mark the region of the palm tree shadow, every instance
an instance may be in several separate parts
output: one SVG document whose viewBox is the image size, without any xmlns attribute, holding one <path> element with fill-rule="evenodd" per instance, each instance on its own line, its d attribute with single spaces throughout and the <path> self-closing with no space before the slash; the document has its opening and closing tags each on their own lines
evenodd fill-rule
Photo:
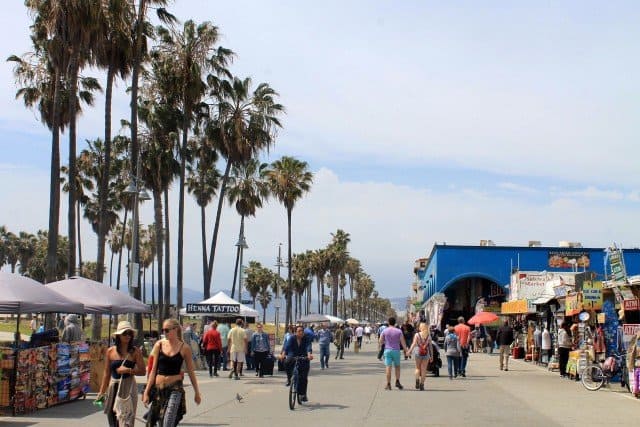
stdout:
<svg viewBox="0 0 640 427">
<path fill-rule="evenodd" d="M 312 404 L 306 404 L 303 406 L 311 411 L 325 409 L 338 409 L 343 410 L 349 408 L 349 406 L 337 404 L 310 403 Z"/>
</svg>

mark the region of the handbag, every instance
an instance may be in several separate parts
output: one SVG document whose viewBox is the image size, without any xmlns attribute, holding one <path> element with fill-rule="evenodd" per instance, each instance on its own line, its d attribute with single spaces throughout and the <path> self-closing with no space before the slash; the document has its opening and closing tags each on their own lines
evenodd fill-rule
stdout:
<svg viewBox="0 0 640 427">
<path fill-rule="evenodd" d="M 122 421 L 133 419 L 134 415 L 133 403 L 131 393 L 123 386 L 122 375 L 121 376 L 120 381 L 115 399 L 114 398 L 113 410 L 118 420 L 124 425 L 126 424 Z M 128 359 L 128 356 L 122 361 L 121 368 Z"/>
</svg>

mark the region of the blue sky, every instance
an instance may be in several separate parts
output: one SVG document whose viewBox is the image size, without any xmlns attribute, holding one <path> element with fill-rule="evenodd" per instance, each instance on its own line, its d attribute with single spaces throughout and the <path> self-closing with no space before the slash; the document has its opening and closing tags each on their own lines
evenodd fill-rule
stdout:
<svg viewBox="0 0 640 427">
<path fill-rule="evenodd" d="M 206 2 L 178 0 L 168 8 L 181 19 L 211 20 L 221 29 L 221 44 L 238 53 L 232 71 L 240 77 L 251 76 L 255 83 L 266 81 L 279 92 L 287 113 L 269 162 L 286 153 L 308 161 L 316 176 L 313 190 L 294 211 L 294 251 L 323 247 L 338 227 L 352 234 L 351 254 L 361 260 L 383 295 L 394 297 L 408 294 L 413 259 L 429 254 L 433 241 L 476 245 L 480 239 L 492 239 L 498 244 L 522 244 L 535 239 L 552 246 L 561 240 L 580 241 L 589 246 L 604 246 L 613 242 L 639 247 L 640 169 L 638 141 L 640 134 L 639 26 L 640 6 L 637 2 L 389 2 L 377 1 L 327 2 L 269 1 Z M 0 66 L 4 84 L 0 88 L 0 122 L 3 156 L 0 160 L 0 221 L 13 229 L 36 230 L 47 225 L 49 137 L 34 115 L 13 98 L 15 91 L 9 63 Z M 286 223 L 282 207 L 270 202 L 247 226 L 250 258 L 272 265 L 278 242 L 286 242 Z M 28 19 L 21 2 L 11 2 L 0 20 L 0 49 L 4 57 L 29 50 Z M 224 287 L 230 282 L 238 220 L 231 209 L 225 212 L 213 287 Z M 200 289 L 198 227 L 187 228 L 187 287 Z M 102 99 L 94 109 L 86 111 L 78 125 L 81 138 L 94 138 L 102 133 Z M 118 85 L 113 122 L 128 115 L 124 83 Z M 198 213 L 192 203 L 187 206 L 188 220 L 199 225 Z M 90 255 L 96 240 L 86 226 L 86 250 Z"/>
</svg>

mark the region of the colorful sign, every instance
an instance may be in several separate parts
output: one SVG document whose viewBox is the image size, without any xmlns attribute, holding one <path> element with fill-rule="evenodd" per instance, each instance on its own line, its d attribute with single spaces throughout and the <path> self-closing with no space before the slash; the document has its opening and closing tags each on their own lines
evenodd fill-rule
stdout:
<svg viewBox="0 0 640 427">
<path fill-rule="evenodd" d="M 624 347 L 627 348 L 630 341 L 632 337 L 636 335 L 640 330 L 640 324 L 623 324 L 623 339 Z"/>
<path fill-rule="evenodd" d="M 612 278 L 616 281 L 624 281 L 627 275 L 622 255 L 622 251 L 617 249 L 613 249 L 609 254 L 609 260 L 611 271 Z"/>
<path fill-rule="evenodd" d="M 523 299 L 519 300 L 515 300 L 502 303 L 501 310 L 501 314 L 525 314 L 529 313 L 528 301 Z"/>
<path fill-rule="evenodd" d="M 565 251 L 559 250 L 561 251 L 548 251 L 548 265 L 550 268 L 567 269 L 588 269 L 590 266 L 590 260 L 589 253 L 585 251 L 581 251 L 569 250 Z"/>
<path fill-rule="evenodd" d="M 640 309 L 640 300 L 638 299 L 631 299 L 629 300 L 624 300 L 623 303 L 623 307 L 624 311 L 639 311 Z"/>
<path fill-rule="evenodd" d="M 586 309 L 601 310 L 603 301 L 602 288 L 602 282 L 598 281 L 583 281 L 583 288 L 582 292 L 583 296 L 583 307 Z"/>
<path fill-rule="evenodd" d="M 569 316 L 575 315 L 581 312 L 583 308 L 582 299 L 582 294 L 580 293 L 571 295 L 567 295 L 565 302 L 565 307 L 566 315 Z"/>
</svg>

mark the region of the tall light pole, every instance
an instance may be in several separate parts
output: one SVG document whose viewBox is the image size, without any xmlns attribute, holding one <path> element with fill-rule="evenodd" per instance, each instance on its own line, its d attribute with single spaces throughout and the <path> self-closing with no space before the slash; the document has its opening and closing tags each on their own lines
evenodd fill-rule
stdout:
<svg viewBox="0 0 640 427">
<path fill-rule="evenodd" d="M 243 228 L 241 228 L 241 233 L 238 241 L 235 246 L 239 248 L 239 292 L 238 292 L 240 303 L 242 303 L 242 298 L 243 276 L 243 250 L 248 248 L 244 234 Z"/>
<path fill-rule="evenodd" d="M 281 274 L 280 268 L 284 265 L 282 262 L 281 253 L 282 243 L 278 243 L 278 256 L 276 262 L 277 271 L 276 288 L 275 311 L 276 343 L 279 343 L 278 339 L 279 331 L 279 311 L 281 303 L 280 300 L 279 285 L 281 278 L 280 274 Z"/>
<path fill-rule="evenodd" d="M 141 187 L 140 172 L 140 159 L 138 155 L 136 170 L 136 175 L 131 177 L 131 182 L 124 192 L 133 195 L 133 210 L 132 214 L 133 218 L 132 243 L 132 247 L 131 260 L 129 264 L 128 284 L 130 296 L 139 299 L 141 298 L 140 287 L 139 248 L 139 202 L 151 199 L 147 192 Z M 136 329 L 141 330 L 142 326 L 142 318 L 140 314 L 135 314 L 132 319 Z"/>
</svg>

